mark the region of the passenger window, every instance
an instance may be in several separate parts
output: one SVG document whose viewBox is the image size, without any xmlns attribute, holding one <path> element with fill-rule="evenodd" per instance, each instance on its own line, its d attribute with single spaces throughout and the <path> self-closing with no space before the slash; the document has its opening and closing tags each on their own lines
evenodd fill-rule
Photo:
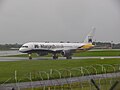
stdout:
<svg viewBox="0 0 120 90">
<path fill-rule="evenodd" d="M 36 48 L 39 48 L 39 46 L 37 45 L 33 46 Z"/>
</svg>

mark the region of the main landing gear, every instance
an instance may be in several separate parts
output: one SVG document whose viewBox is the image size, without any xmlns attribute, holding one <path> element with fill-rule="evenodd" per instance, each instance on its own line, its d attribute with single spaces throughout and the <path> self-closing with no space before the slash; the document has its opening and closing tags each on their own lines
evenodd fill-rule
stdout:
<svg viewBox="0 0 120 90">
<path fill-rule="evenodd" d="M 54 60 L 58 59 L 58 54 L 54 53 L 53 56 L 53 58 Z"/>
<path fill-rule="evenodd" d="M 58 59 L 58 54 L 54 53 L 53 56 L 54 61 L 55 60 Z M 65 56 L 67 60 L 68 59 L 72 59 L 72 56 Z"/>
<path fill-rule="evenodd" d="M 58 59 L 58 55 L 59 54 L 55 53 L 54 52 L 53 57 L 54 60 Z M 28 55 L 29 56 L 29 60 L 33 59 L 32 58 L 32 56 L 30 52 Z M 67 60 L 68 59 L 72 59 L 72 56 L 65 56 Z"/>
<path fill-rule="evenodd" d="M 66 59 L 72 59 L 72 56 L 66 56 Z"/>
</svg>

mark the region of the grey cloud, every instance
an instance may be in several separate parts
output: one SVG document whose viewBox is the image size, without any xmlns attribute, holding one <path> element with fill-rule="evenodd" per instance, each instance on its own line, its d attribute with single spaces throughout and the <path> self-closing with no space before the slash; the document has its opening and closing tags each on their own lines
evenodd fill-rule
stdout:
<svg viewBox="0 0 120 90">
<path fill-rule="evenodd" d="M 109 41 L 120 42 L 119 37 L 120 39 L 120 12 L 118 2 L 117 4 L 115 0 L 4 0 L 0 1 L 2 8 L 0 8 L 0 43 L 22 43 L 30 41 L 79 41 L 83 41 L 87 34 L 91 29 L 92 26 L 96 27 L 96 33 L 95 37 L 97 41 Z"/>
</svg>

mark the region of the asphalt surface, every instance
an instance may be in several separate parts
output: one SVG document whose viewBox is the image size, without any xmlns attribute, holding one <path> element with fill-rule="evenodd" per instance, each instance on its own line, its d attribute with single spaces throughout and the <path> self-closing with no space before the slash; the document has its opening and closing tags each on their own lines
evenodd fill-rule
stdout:
<svg viewBox="0 0 120 90">
<path fill-rule="evenodd" d="M 0 61 L 16 61 L 29 60 L 28 57 L 0 57 Z M 73 59 L 96 59 L 96 58 L 100 59 L 113 58 L 120 58 L 120 56 L 101 56 L 103 57 L 99 56 L 97 57 L 73 57 Z M 21 53 L 17 50 L 12 50 L 10 51 L 0 51 L 0 56 L 4 56 L 13 55 L 24 54 L 22 53 Z M 36 57 L 38 58 L 34 58 L 31 60 L 52 60 L 52 57 Z M 58 60 L 64 60 L 67 58 L 63 57 L 59 57 Z M 93 50 L 94 50 L 94 49 L 93 48 Z"/>
<path fill-rule="evenodd" d="M 18 90 L 24 88 L 30 88 L 37 87 L 52 86 L 61 85 L 68 84 L 76 82 L 82 82 L 87 81 L 91 83 L 90 80 L 93 79 L 93 80 L 107 78 L 113 78 L 120 77 L 120 72 L 116 73 L 112 73 L 104 74 L 92 75 L 77 77 L 62 79 L 48 80 L 39 81 L 37 81 L 31 82 L 33 81 L 29 82 L 23 82 L 19 83 L 5 84 L 0 85 L 0 90 L 2 89 L 6 90 L 4 89 L 8 90 L 12 90 L 10 89 L 15 88 L 15 90 Z"/>
<path fill-rule="evenodd" d="M 5 56 L 12 55 L 23 54 L 21 53 L 17 50 L 10 50 L 8 51 L 0 51 L 0 56 Z"/>
<path fill-rule="evenodd" d="M 29 60 L 28 57 L 0 57 L 0 61 L 20 61 Z M 99 57 L 101 56 L 97 57 L 74 57 L 70 60 L 75 59 L 99 59 L 103 60 L 107 58 L 120 58 L 120 56 L 111 56 L 107 57 L 109 56 L 103 57 Z M 34 58 L 31 60 L 53 60 L 52 57 L 36 57 L 38 58 Z M 63 57 L 59 57 L 58 61 L 59 60 L 65 60 L 67 58 Z"/>
</svg>

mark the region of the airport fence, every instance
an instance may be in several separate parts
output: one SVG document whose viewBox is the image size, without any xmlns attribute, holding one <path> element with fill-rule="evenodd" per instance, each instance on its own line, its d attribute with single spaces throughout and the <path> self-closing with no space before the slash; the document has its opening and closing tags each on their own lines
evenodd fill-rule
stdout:
<svg viewBox="0 0 120 90">
<path fill-rule="evenodd" d="M 15 76 L 13 76 L 7 80 L 3 82 L 0 86 L 0 90 L 113 90 L 112 88 L 116 88 L 115 90 L 120 90 L 119 84 L 120 76 L 120 65 L 118 64 L 111 64 L 113 65 L 107 64 L 95 64 L 97 65 L 93 65 L 82 67 L 71 68 L 59 69 L 60 70 L 55 69 L 51 69 L 48 71 L 42 71 L 30 72 L 22 76 L 19 76 L 19 72 L 15 70 L 14 75 Z M 7 84 L 10 83 L 12 84 Z"/>
</svg>

